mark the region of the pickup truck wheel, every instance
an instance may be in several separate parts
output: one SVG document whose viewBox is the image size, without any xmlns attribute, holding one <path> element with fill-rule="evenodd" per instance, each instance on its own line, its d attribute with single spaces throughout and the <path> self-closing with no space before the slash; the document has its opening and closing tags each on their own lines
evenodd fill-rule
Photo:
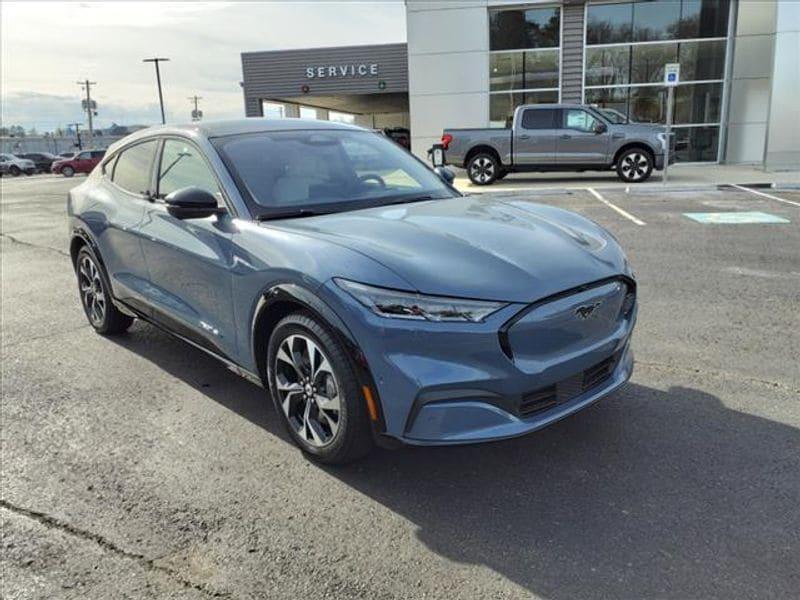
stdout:
<svg viewBox="0 0 800 600">
<path fill-rule="evenodd" d="M 652 172 L 654 164 L 652 155 L 647 151 L 637 148 L 632 148 L 621 155 L 617 163 L 617 173 L 620 179 L 626 182 L 637 183 L 643 182 L 649 178 Z"/>
<path fill-rule="evenodd" d="M 467 170 L 468 176 L 471 182 L 476 185 L 488 185 L 494 182 L 498 178 L 501 168 L 498 161 L 492 154 L 486 153 L 478 153 L 470 159 L 467 165 Z"/>
</svg>

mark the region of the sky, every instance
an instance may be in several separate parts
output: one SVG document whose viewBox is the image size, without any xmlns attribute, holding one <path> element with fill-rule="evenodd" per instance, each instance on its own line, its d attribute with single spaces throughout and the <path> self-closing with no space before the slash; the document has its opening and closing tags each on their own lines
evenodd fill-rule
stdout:
<svg viewBox="0 0 800 600">
<path fill-rule="evenodd" d="M 405 8 L 402 0 L 352 1 L 180 2 L 19 2 L 3 0 L 0 4 L 0 97 L 3 126 L 20 125 L 41 131 L 64 127 L 67 123 L 87 121 L 80 105 L 83 89 L 75 82 L 87 79 L 98 83 L 92 87 L 92 98 L 99 104 L 95 127 L 107 127 L 113 122 L 121 124 L 152 124 L 160 121 L 154 66 L 141 60 L 153 56 L 170 57 L 170 62 L 160 64 L 167 121 L 190 121 L 190 96 L 201 95 L 200 106 L 207 120 L 244 117 L 240 52 L 249 51 L 399 42 L 405 41 Z"/>
</svg>

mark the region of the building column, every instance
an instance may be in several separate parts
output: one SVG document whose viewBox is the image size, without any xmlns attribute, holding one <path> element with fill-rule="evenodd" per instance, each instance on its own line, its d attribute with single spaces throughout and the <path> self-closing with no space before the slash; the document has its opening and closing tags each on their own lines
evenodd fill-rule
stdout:
<svg viewBox="0 0 800 600">
<path fill-rule="evenodd" d="M 769 169 L 800 169 L 800 2 L 793 0 L 779 0 L 776 7 L 776 15 L 772 69 L 772 79 L 766 140 L 765 167 Z"/>
<path fill-rule="evenodd" d="M 584 26 L 585 4 L 584 0 L 565 0 L 562 9 L 562 38 L 560 42 L 561 48 L 561 102 L 579 104 L 583 102 L 584 62 Z"/>
</svg>

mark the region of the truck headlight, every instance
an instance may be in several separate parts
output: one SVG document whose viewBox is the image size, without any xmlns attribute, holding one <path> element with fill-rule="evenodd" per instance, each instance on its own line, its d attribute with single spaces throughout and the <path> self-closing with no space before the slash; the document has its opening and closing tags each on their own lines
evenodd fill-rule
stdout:
<svg viewBox="0 0 800 600">
<path fill-rule="evenodd" d="M 342 279 L 335 278 L 336 284 L 377 315 L 388 318 L 393 318 L 434 321 L 481 322 L 490 315 L 504 307 L 506 303 L 422 295 L 411 292 L 406 292 L 371 286 Z"/>
</svg>

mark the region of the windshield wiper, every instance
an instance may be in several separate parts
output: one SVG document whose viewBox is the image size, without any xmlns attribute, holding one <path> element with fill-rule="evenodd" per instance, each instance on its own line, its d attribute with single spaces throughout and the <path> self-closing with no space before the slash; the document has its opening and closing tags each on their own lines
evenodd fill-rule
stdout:
<svg viewBox="0 0 800 600">
<path fill-rule="evenodd" d="M 257 218 L 258 221 L 274 220 L 279 219 L 305 217 L 326 214 L 326 213 L 304 208 L 290 211 L 286 211 L 259 215 Z"/>
</svg>

